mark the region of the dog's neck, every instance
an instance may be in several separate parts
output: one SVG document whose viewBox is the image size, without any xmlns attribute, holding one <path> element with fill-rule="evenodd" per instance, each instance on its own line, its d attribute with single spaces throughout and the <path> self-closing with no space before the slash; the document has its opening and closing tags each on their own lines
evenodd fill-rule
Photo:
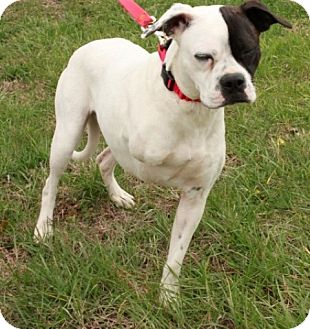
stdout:
<svg viewBox="0 0 310 329">
<path fill-rule="evenodd" d="M 169 47 L 167 53 L 165 62 L 168 71 L 171 71 L 173 75 L 176 82 L 183 94 L 192 99 L 200 99 L 200 94 L 196 87 L 194 83 L 185 71 L 182 64 L 180 54 L 179 47 L 174 40 Z"/>
</svg>

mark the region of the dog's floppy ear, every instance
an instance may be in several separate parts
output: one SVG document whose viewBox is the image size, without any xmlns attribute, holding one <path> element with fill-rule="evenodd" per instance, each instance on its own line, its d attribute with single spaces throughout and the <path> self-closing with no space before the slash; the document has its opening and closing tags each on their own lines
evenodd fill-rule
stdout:
<svg viewBox="0 0 310 329">
<path fill-rule="evenodd" d="M 241 5 L 241 8 L 250 21 L 251 21 L 259 32 L 263 32 L 268 30 L 272 24 L 278 23 L 287 28 L 292 28 L 292 26 L 289 22 L 282 18 L 278 17 L 272 13 L 265 5 L 258 0 L 250 0 Z"/>
<path fill-rule="evenodd" d="M 192 18 L 191 12 L 193 11 L 191 6 L 179 3 L 176 3 L 161 16 L 158 21 L 150 26 L 143 32 L 142 37 L 147 37 L 152 34 L 159 30 L 164 32 L 167 36 L 171 36 L 175 35 L 179 32 L 183 32 L 189 25 Z"/>
</svg>

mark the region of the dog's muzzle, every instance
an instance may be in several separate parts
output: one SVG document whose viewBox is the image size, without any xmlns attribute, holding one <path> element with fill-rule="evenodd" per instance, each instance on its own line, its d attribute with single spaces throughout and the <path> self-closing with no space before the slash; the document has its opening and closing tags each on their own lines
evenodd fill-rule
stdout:
<svg viewBox="0 0 310 329">
<path fill-rule="evenodd" d="M 223 105 L 230 105 L 235 103 L 250 102 L 245 92 L 246 86 L 246 81 L 244 75 L 240 73 L 229 73 L 231 74 L 226 74 L 221 78 L 219 82 L 222 94 L 225 100 Z"/>
</svg>

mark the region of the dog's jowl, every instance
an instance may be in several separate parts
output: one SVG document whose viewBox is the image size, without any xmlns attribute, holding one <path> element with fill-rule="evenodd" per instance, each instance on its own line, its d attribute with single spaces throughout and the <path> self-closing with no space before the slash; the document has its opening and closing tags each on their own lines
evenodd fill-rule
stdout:
<svg viewBox="0 0 310 329">
<path fill-rule="evenodd" d="M 170 39 L 163 62 L 156 52 L 151 54 L 139 46 L 121 38 L 99 40 L 89 43 L 75 51 L 59 80 L 56 93 L 56 127 L 51 147 L 50 160 L 50 173 L 43 190 L 41 210 L 35 230 L 35 238 L 39 241 L 52 234 L 52 220 L 58 182 L 70 160 L 87 160 L 95 151 L 102 132 L 107 146 L 97 157 L 97 163 L 111 199 L 119 206 L 128 208 L 134 206 L 134 198 L 119 186 L 114 176 L 114 168 L 117 163 L 126 171 L 143 180 L 178 188 L 181 192 L 180 200 L 172 230 L 167 262 L 164 268 L 161 282 L 163 297 L 174 297 L 178 290 L 178 278 L 186 251 L 203 214 L 207 197 L 213 185 L 220 174 L 224 164 L 225 146 L 224 106 L 242 102 L 250 103 L 255 101 L 256 94 L 252 79 L 260 58 L 259 35 L 275 23 L 290 27 L 289 23 L 275 15 L 259 1 L 251 0 L 240 6 L 205 6 L 193 7 L 181 4 L 174 5 L 155 23 L 144 32 L 145 37 L 159 30 L 163 31 Z M 86 125 L 88 130 L 88 141 L 84 151 L 75 152 Z"/>
</svg>

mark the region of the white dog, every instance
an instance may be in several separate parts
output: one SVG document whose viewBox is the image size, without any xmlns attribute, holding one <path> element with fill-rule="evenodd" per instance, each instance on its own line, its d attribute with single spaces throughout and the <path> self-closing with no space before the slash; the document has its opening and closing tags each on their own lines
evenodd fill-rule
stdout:
<svg viewBox="0 0 310 329">
<path fill-rule="evenodd" d="M 270 25 L 278 23 L 291 28 L 288 22 L 274 15 L 259 1 L 251 0 L 240 6 L 204 6 L 194 7 L 176 3 L 154 24 L 145 31 L 144 35 L 148 36 L 158 30 L 165 32 L 172 39 L 163 64 L 157 53 L 150 53 L 129 41 L 122 39 L 110 39 L 94 41 L 80 48 L 74 53 L 59 80 L 56 95 L 56 127 L 51 147 L 50 162 L 50 174 L 43 189 L 41 210 L 35 231 L 35 238 L 39 240 L 52 234 L 52 220 L 58 182 L 70 159 L 81 160 L 88 159 L 95 151 L 102 132 L 108 146 L 97 158 L 102 177 L 111 198 L 117 205 L 128 208 L 134 206 L 134 198 L 119 186 L 113 174 L 116 163 L 120 164 L 123 169 L 142 180 L 175 187 L 182 191 L 172 230 L 168 259 L 164 268 L 161 283 L 163 290 L 173 297 L 178 290 L 178 278 L 186 251 L 203 214 L 207 197 L 214 183 L 220 174 L 225 160 L 225 144 L 224 105 L 240 102 L 255 102 L 256 96 L 252 80 L 260 58 L 259 34 L 269 29 Z M 74 151 L 80 140 L 87 123 L 89 141 L 82 152 Z"/>
</svg>

